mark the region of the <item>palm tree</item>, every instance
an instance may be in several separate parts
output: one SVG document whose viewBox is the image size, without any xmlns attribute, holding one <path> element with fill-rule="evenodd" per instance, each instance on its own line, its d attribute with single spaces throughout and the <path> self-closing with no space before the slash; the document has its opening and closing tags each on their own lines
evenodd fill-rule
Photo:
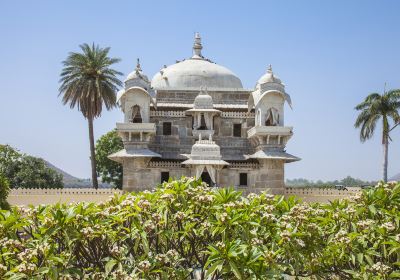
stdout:
<svg viewBox="0 0 400 280">
<path fill-rule="evenodd" d="M 93 187 L 97 189 L 98 185 L 95 156 L 95 151 L 93 129 L 93 120 L 101 115 L 103 103 L 108 111 L 116 105 L 116 92 L 119 86 L 122 86 L 122 82 L 116 77 L 121 73 L 109 67 L 121 60 L 117 58 L 110 58 L 108 55 L 110 48 L 101 48 L 93 43 L 92 46 L 85 44 L 80 45 L 81 53 L 71 52 L 63 63 L 63 68 L 60 77 L 60 82 L 59 95 L 63 94 L 62 101 L 65 106 L 68 103 L 71 109 L 77 106 L 77 108 L 88 122 L 90 149 L 90 154 L 92 173 L 92 179 Z"/>
<path fill-rule="evenodd" d="M 383 180 L 387 183 L 388 153 L 388 148 L 390 137 L 390 133 L 400 122 L 399 107 L 400 109 L 400 89 L 385 91 L 382 95 L 378 93 L 372 93 L 366 97 L 364 101 L 355 107 L 356 110 L 360 111 L 355 123 L 355 127 L 360 129 L 360 138 L 361 142 L 364 142 L 373 136 L 378 121 L 382 120 L 382 134 L 383 156 Z M 391 127 L 391 121 L 393 124 Z"/>
</svg>

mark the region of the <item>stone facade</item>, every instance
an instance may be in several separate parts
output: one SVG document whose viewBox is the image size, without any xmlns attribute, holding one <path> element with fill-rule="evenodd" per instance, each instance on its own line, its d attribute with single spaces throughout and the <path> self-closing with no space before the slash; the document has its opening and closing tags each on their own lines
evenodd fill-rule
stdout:
<svg viewBox="0 0 400 280">
<path fill-rule="evenodd" d="M 284 164 L 300 159 L 285 152 L 285 145 L 292 135 L 292 127 L 284 127 L 284 102 L 291 104 L 290 96 L 285 92 L 284 85 L 273 73 L 271 67 L 259 80 L 254 89 L 243 89 L 240 80 L 231 71 L 204 58 L 201 53 L 202 46 L 200 36 L 196 34 L 192 57 L 188 59 L 169 66 L 164 66 L 151 81 L 143 74 L 139 61 L 135 70 L 130 74 L 125 82 L 125 88 L 118 93 L 118 101 L 124 114 L 124 123 L 117 123 L 117 130 L 124 142 L 124 149 L 108 157 L 123 164 L 123 189 L 127 191 L 150 189 L 170 177 L 192 176 L 201 177 L 210 184 L 216 186 L 233 186 L 246 192 L 256 192 L 267 190 L 276 194 L 284 194 Z"/>
</svg>

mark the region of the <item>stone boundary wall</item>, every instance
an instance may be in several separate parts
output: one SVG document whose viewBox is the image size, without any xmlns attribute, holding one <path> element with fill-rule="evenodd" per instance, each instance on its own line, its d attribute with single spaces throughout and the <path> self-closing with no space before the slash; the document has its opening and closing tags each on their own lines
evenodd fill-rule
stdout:
<svg viewBox="0 0 400 280">
<path fill-rule="evenodd" d="M 115 194 L 122 194 L 122 190 L 110 189 L 98 189 L 98 190 L 87 188 L 65 188 L 63 189 L 12 189 L 8 197 L 8 202 L 12 205 L 28 205 L 51 204 L 61 202 L 61 203 L 82 202 L 98 202 L 107 200 Z M 294 195 L 299 197 L 305 202 L 316 202 L 325 203 L 337 199 L 348 198 L 355 195 L 361 191 L 361 188 L 348 188 L 348 190 L 339 190 L 331 188 L 313 188 L 289 187 L 285 189 L 285 195 L 288 196 Z"/>
<path fill-rule="evenodd" d="M 66 188 L 62 189 L 13 189 L 10 191 L 7 201 L 12 205 L 27 205 L 31 204 L 36 206 L 42 204 L 51 204 L 61 202 L 61 203 L 82 202 L 98 202 L 106 200 L 115 194 L 122 194 L 122 190 L 110 189 L 98 189 L 98 190 L 87 188 Z"/>
<path fill-rule="evenodd" d="M 357 187 L 348 187 L 347 190 L 340 190 L 333 188 L 313 188 L 291 187 L 285 187 L 285 195 L 290 196 L 294 195 L 300 198 L 305 202 L 318 202 L 325 203 L 331 201 L 335 199 L 339 199 L 348 198 L 356 195 L 361 192 L 361 188 Z"/>
</svg>

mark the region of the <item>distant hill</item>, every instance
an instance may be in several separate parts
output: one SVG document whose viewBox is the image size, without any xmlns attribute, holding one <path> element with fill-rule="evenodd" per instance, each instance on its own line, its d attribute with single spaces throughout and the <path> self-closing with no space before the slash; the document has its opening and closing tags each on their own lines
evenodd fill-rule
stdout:
<svg viewBox="0 0 400 280">
<path fill-rule="evenodd" d="M 59 174 L 63 175 L 63 179 L 64 187 L 67 188 L 90 188 L 92 187 L 91 180 L 89 179 L 84 179 L 78 178 L 73 176 L 61 169 L 55 166 L 49 162 L 45 160 L 44 160 L 47 166 L 52 169 L 54 170 Z M 99 187 L 102 188 L 111 188 L 110 184 L 106 183 L 100 183 L 99 181 Z"/>
</svg>

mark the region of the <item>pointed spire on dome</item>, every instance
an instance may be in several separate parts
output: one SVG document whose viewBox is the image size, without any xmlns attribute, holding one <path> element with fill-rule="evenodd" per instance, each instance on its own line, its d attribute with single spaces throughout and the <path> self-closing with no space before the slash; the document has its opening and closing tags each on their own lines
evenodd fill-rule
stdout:
<svg viewBox="0 0 400 280">
<path fill-rule="evenodd" d="M 139 58 L 137 58 L 137 62 L 135 70 L 137 73 L 142 72 L 142 71 Z"/>
<path fill-rule="evenodd" d="M 273 71 L 272 70 L 272 66 L 273 65 L 269 64 L 267 71 L 268 72 L 272 73 Z"/>
<path fill-rule="evenodd" d="M 192 58 L 203 58 L 202 53 L 201 55 L 202 46 L 200 34 L 197 31 L 195 34 L 193 49 L 193 54 Z"/>
</svg>

